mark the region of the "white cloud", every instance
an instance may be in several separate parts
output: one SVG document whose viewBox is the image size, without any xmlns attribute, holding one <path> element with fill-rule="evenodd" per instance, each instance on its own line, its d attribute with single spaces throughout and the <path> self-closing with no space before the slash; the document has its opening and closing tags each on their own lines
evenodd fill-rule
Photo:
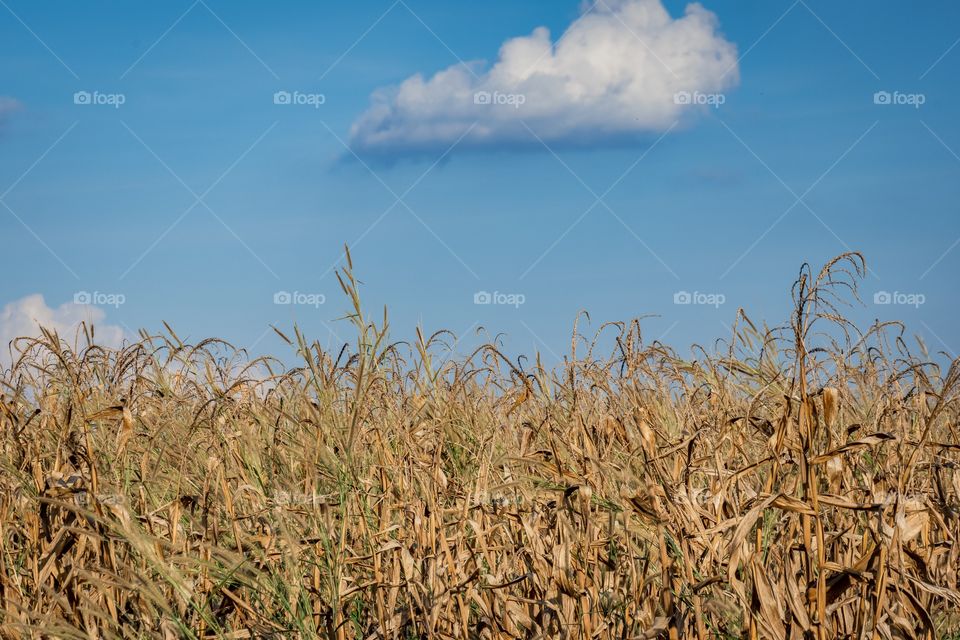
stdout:
<svg viewBox="0 0 960 640">
<path fill-rule="evenodd" d="M 602 0 L 584 7 L 580 16 L 555 43 L 546 27 L 538 27 L 531 35 L 510 39 L 501 46 L 497 61 L 487 70 L 479 63 L 453 65 L 427 79 L 417 73 L 398 87 L 375 91 L 371 106 L 351 127 L 351 145 L 360 154 L 391 155 L 447 148 L 462 136 L 461 147 L 499 147 L 537 143 L 523 123 L 549 144 L 602 146 L 621 144 L 664 131 L 685 114 L 705 108 L 675 99 L 678 94 L 714 95 L 738 84 L 737 47 L 722 37 L 716 16 L 696 3 L 688 5 L 683 17 L 672 18 L 659 0 Z M 489 95 L 491 104 L 482 104 Z"/>
<path fill-rule="evenodd" d="M 98 307 L 84 304 L 66 303 L 55 309 L 48 306 L 41 294 L 33 294 L 7 304 L 0 311 L 0 362 L 9 362 L 10 356 L 9 343 L 17 337 L 37 337 L 40 333 L 40 327 L 56 331 L 67 344 L 73 345 L 81 322 L 94 325 L 96 343 L 105 346 L 118 347 L 123 341 L 125 334 L 121 327 L 102 323 L 106 315 L 104 311 Z M 85 345 L 81 337 L 80 345 Z M 14 350 L 14 358 L 18 354 Z"/>
</svg>

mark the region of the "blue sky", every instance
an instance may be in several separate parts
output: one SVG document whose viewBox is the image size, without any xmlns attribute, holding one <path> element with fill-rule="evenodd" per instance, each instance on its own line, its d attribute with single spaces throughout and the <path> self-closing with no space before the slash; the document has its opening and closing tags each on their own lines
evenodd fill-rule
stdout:
<svg viewBox="0 0 960 640">
<path fill-rule="evenodd" d="M 180 1 L 145 3 L 1 1 L 0 10 L 0 266 L 0 332 L 5 341 L 37 320 L 64 329 L 81 317 L 94 318 L 109 340 L 168 321 L 182 337 L 220 336 L 260 354 L 287 351 L 268 326 L 300 327 L 331 346 L 351 337 L 341 317 L 347 308 L 333 273 L 348 242 L 370 312 L 389 306 L 395 339 L 412 338 L 415 329 L 503 333 L 512 352 L 541 351 L 548 362 L 564 355 L 578 310 L 589 310 L 594 325 L 643 315 L 646 335 L 680 346 L 724 337 L 740 306 L 759 322 L 780 323 L 789 313 L 789 288 L 803 260 L 818 264 L 845 250 L 862 250 L 871 269 L 853 316 L 863 325 L 875 319 L 900 319 L 934 351 L 960 350 L 956 277 L 960 260 L 960 128 L 957 123 L 960 5 L 949 2 L 708 1 L 691 10 L 686 3 L 654 0 L 556 1 L 493 0 L 474 6 L 418 0 L 351 3 Z M 515 52 L 498 59 L 501 45 L 517 37 Z M 478 292 L 499 293 L 490 304 L 475 304 Z M 274 303 L 280 292 L 298 293 L 291 304 Z M 501 105 L 464 99 L 485 92 Z M 680 93 L 706 104 L 685 106 Z M 573 35 L 551 49 L 569 27 Z"/>
</svg>

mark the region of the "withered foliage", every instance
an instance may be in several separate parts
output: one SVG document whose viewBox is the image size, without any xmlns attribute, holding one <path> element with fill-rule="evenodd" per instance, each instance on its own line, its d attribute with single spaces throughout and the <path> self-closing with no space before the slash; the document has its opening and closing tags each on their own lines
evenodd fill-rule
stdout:
<svg viewBox="0 0 960 640">
<path fill-rule="evenodd" d="M 804 267 L 794 287 L 795 311 L 784 327 L 757 327 L 741 311 L 730 339 L 687 360 L 663 344 L 645 342 L 638 321 L 603 326 L 595 337 L 575 336 L 565 363 L 556 369 L 506 358 L 495 342 L 466 357 L 450 357 L 452 337 L 445 332 L 407 344 L 389 344 L 386 322 L 364 316 L 351 265 L 340 278 L 353 307 L 356 343 L 332 353 L 296 334 L 289 341 L 304 366 L 288 371 L 269 358 L 250 361 L 220 340 L 186 345 L 171 330 L 118 350 L 73 346 L 53 333 L 15 343 L 13 365 L 0 377 L 0 635 L 11 638 L 377 638 L 869 638 L 960 637 L 960 439 L 958 435 L 958 366 L 938 367 L 921 346 L 911 351 L 899 325 L 876 325 L 860 331 L 842 317 L 865 267 L 859 255 L 840 256 L 818 272 Z M 615 344 L 614 353 L 598 356 L 599 344 Z"/>
</svg>

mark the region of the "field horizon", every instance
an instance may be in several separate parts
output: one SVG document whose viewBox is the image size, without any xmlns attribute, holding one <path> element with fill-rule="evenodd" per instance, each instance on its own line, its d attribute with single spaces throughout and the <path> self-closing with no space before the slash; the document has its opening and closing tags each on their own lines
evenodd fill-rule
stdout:
<svg viewBox="0 0 960 640">
<path fill-rule="evenodd" d="M 450 353 L 456 338 L 443 333 L 390 343 L 387 313 L 366 315 L 349 254 L 337 276 L 351 309 L 354 342 L 330 351 L 299 333 L 277 333 L 299 353 L 301 365 L 284 369 L 268 358 L 252 359 L 217 339 L 184 345 L 173 331 L 113 350 L 91 344 L 73 350 L 52 331 L 18 342 L 22 351 L 0 377 L 3 438 L 0 501 L 0 632 L 4 637 L 313 638 L 429 637 L 778 638 L 960 638 L 960 546 L 959 361 L 942 368 L 925 353 L 912 353 L 896 322 L 857 329 L 843 315 L 867 269 L 859 253 L 842 254 L 817 271 L 804 264 L 793 287 L 794 310 L 781 327 L 762 328 L 740 313 L 726 348 L 688 360 L 660 342 L 644 342 L 639 318 L 609 325 L 615 347 L 606 354 L 594 350 L 598 337 L 575 334 L 563 365 L 545 369 L 537 357 L 509 359 L 492 342 L 461 358 Z"/>
</svg>

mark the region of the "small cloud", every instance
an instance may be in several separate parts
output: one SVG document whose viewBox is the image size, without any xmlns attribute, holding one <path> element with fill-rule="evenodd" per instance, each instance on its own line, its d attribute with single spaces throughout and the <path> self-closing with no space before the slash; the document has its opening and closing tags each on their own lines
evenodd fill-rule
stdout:
<svg viewBox="0 0 960 640">
<path fill-rule="evenodd" d="M 41 294 L 32 294 L 7 304 L 0 311 L 0 362 L 8 362 L 12 351 L 8 348 L 12 340 L 23 337 L 35 337 L 40 335 L 40 327 L 56 332 L 71 345 L 82 322 L 95 326 L 96 343 L 104 346 L 117 347 L 122 344 L 125 334 L 121 327 L 102 323 L 106 316 L 105 312 L 100 308 L 92 305 L 71 303 L 65 303 L 55 309 L 48 306 Z M 18 354 L 13 346 L 14 358 Z"/>
<path fill-rule="evenodd" d="M 443 150 L 460 140 L 459 148 L 506 148 L 540 144 L 529 130 L 551 145 L 601 147 L 635 142 L 665 131 L 686 114 L 724 104 L 723 91 L 738 83 L 737 49 L 720 34 L 717 17 L 697 3 L 688 5 L 683 17 L 672 18 L 659 0 L 599 0 L 585 9 L 559 40 L 553 42 L 548 28 L 538 27 L 530 35 L 511 39 L 502 44 L 498 59 L 488 70 L 480 63 L 454 65 L 427 78 L 417 73 L 397 87 L 376 90 L 370 107 L 351 126 L 351 145 L 358 154 L 372 156 L 412 155 Z"/>
</svg>

